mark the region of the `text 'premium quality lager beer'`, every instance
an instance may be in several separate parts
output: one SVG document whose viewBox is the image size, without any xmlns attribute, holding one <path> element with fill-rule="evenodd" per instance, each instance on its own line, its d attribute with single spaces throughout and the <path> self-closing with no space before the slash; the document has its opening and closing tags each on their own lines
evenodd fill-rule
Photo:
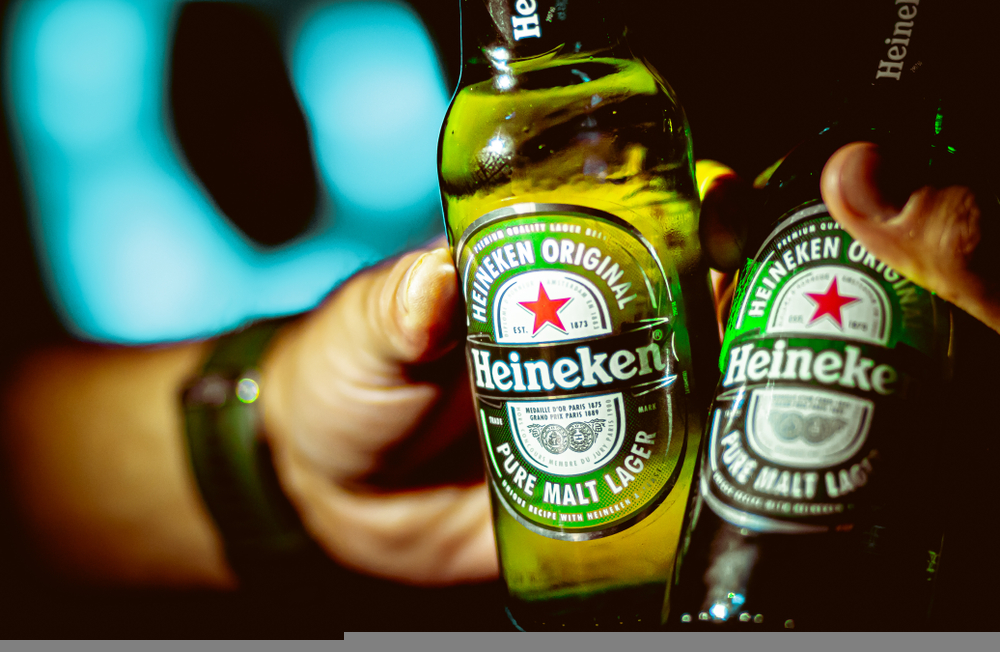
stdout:
<svg viewBox="0 0 1000 652">
<path fill-rule="evenodd" d="M 893 630 L 925 627 L 943 546 L 943 497 L 948 466 L 939 439 L 945 431 L 941 396 L 950 358 L 950 312 L 945 304 L 877 259 L 832 219 L 820 197 L 819 178 L 826 161 L 839 147 L 854 141 L 877 141 L 887 157 L 886 168 L 916 186 L 949 181 L 951 152 L 945 141 L 943 112 L 927 76 L 935 74 L 929 32 L 943 3 L 926 0 L 879 0 L 871 17 L 882 34 L 865 76 L 870 83 L 848 119 L 837 121 L 792 152 L 770 179 L 750 239 L 749 259 L 741 270 L 720 359 L 721 378 L 707 428 L 707 437 L 676 575 L 678 582 L 669 596 L 669 625 L 685 629 L 728 629 Z"/>
<path fill-rule="evenodd" d="M 463 76 L 441 131 L 440 177 L 448 231 L 467 308 L 467 356 L 491 492 L 496 539 L 511 619 L 522 629 L 657 628 L 660 624 L 663 593 L 670 573 L 702 427 L 691 360 L 716 337 L 698 235 L 698 208 L 688 127 L 682 109 L 667 85 L 623 44 L 622 4 L 585 0 L 463 0 Z"/>
</svg>

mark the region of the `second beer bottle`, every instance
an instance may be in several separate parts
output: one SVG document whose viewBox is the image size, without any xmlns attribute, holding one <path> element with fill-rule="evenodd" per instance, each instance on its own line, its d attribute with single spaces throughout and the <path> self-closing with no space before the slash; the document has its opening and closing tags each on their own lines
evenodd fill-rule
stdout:
<svg viewBox="0 0 1000 652">
<path fill-rule="evenodd" d="M 440 178 L 448 232 L 467 309 L 467 357 L 487 471 L 502 578 L 509 592 L 508 613 L 521 629 L 654 629 L 660 626 L 663 593 L 670 574 L 699 443 L 704 404 L 697 399 L 693 360 L 706 364 L 718 350 L 698 231 L 699 205 L 686 117 L 669 87 L 624 42 L 623 4 L 588 0 L 462 0 L 462 78 L 443 125 L 439 150 Z"/>
<path fill-rule="evenodd" d="M 910 184 L 900 198 L 922 185 L 954 183 L 953 148 L 947 146 L 940 92 L 940 50 L 930 33 L 943 18 L 943 3 L 926 0 L 878 0 L 866 17 L 881 30 L 865 74 L 867 86 L 844 110 L 844 115 L 790 153 L 768 182 L 752 226 L 747 262 L 740 271 L 720 360 L 721 373 L 673 588 L 668 597 L 669 626 L 685 629 L 899 630 L 925 628 L 941 561 L 948 465 L 941 439 L 947 403 L 943 400 L 951 355 L 950 307 L 873 256 L 832 219 L 820 195 L 820 177 L 827 159 L 842 146 L 859 140 L 879 143 L 884 159 L 883 172 Z"/>
</svg>

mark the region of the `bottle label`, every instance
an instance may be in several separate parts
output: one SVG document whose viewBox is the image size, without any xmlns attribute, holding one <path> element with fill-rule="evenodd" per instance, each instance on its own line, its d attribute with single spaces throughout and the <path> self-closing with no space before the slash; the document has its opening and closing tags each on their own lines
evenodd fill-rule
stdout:
<svg viewBox="0 0 1000 652">
<path fill-rule="evenodd" d="M 568 540 L 586 540 L 609 535 L 639 521 L 660 504 L 676 482 L 687 445 L 685 408 L 689 357 L 686 333 L 675 326 L 684 322 L 670 280 L 653 248 L 631 225 L 614 215 L 579 206 L 525 203 L 493 211 L 477 220 L 463 235 L 455 250 L 468 313 L 467 356 L 489 474 L 500 503 L 522 525 L 547 537 Z"/>
<path fill-rule="evenodd" d="M 774 231 L 757 254 L 741 271 L 720 359 L 721 383 L 712 413 L 707 455 L 703 458 L 700 491 L 706 503 L 724 520 L 759 531 L 814 532 L 846 527 L 887 501 L 900 499 L 881 479 L 900 472 L 913 460 L 906 452 L 907 414 L 902 401 L 919 377 L 929 373 L 939 316 L 933 296 L 872 256 L 830 217 L 823 203 L 811 203 L 793 211 Z"/>
</svg>

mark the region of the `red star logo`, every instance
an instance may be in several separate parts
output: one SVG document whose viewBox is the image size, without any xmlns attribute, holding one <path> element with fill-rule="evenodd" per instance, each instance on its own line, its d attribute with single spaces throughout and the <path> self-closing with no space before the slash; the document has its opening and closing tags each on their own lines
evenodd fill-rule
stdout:
<svg viewBox="0 0 1000 652">
<path fill-rule="evenodd" d="M 572 298 L 550 299 L 545 291 L 544 287 L 540 282 L 538 297 L 536 301 L 521 301 L 519 304 L 534 314 L 534 323 L 532 335 L 536 334 L 546 323 L 550 323 L 561 331 L 565 333 L 566 331 L 557 312 Z"/>
<path fill-rule="evenodd" d="M 860 300 L 856 298 L 839 295 L 837 284 L 837 279 L 835 276 L 825 294 L 805 293 L 807 297 L 817 305 L 817 309 L 810 321 L 810 324 L 816 321 L 825 315 L 829 315 L 837 324 L 841 328 L 843 328 L 841 313 L 843 307 Z"/>
</svg>

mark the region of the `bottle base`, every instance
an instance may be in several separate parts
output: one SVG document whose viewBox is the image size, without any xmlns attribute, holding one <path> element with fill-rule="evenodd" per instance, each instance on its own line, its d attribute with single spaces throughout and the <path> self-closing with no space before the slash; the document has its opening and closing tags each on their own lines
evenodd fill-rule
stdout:
<svg viewBox="0 0 1000 652">
<path fill-rule="evenodd" d="M 585 596 L 545 600 L 522 600 L 510 597 L 504 611 L 517 631 L 658 631 L 662 629 L 660 616 L 665 586 L 661 583 L 611 590 Z"/>
</svg>

